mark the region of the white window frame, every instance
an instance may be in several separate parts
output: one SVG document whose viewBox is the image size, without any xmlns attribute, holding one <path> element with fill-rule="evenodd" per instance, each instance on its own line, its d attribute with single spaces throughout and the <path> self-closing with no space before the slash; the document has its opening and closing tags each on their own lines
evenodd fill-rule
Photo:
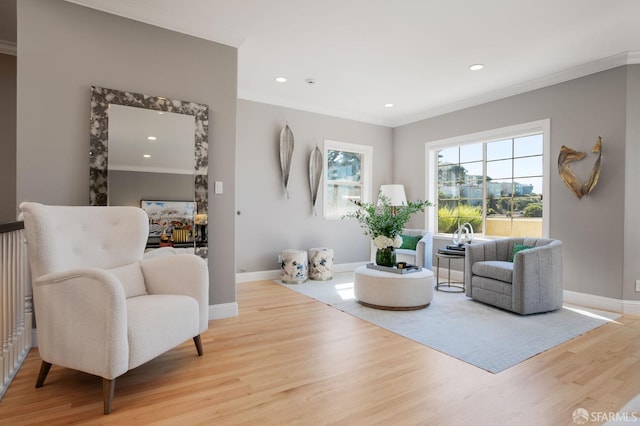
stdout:
<svg viewBox="0 0 640 426">
<path fill-rule="evenodd" d="M 426 198 L 436 203 L 436 208 L 425 210 L 425 227 L 436 235 L 444 236 L 446 234 L 438 234 L 438 215 L 437 202 L 438 198 L 437 186 L 438 182 L 437 175 L 438 168 L 437 159 L 437 150 L 443 148 L 474 143 L 483 143 L 524 136 L 537 133 L 543 133 L 543 203 L 543 223 L 542 236 L 548 239 L 550 226 L 550 201 L 551 161 L 550 118 L 536 121 L 454 137 L 425 143 L 426 183 L 425 181 Z"/>
<path fill-rule="evenodd" d="M 362 202 L 370 202 L 372 198 L 372 180 L 373 158 L 373 147 L 368 145 L 355 144 L 330 140 L 324 140 L 323 151 L 323 166 L 324 170 L 323 177 L 323 217 L 326 219 L 341 219 L 343 215 L 329 214 L 328 206 L 329 202 L 327 195 L 328 191 L 326 189 L 329 183 L 328 174 L 328 151 L 333 150 L 351 152 L 357 153 L 361 155 L 361 168 L 360 172 L 362 183 Z"/>
</svg>

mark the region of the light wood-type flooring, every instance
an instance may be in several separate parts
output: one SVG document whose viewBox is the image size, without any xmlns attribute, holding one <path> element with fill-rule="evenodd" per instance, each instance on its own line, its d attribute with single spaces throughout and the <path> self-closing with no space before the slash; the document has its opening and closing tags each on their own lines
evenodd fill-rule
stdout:
<svg viewBox="0 0 640 426">
<path fill-rule="evenodd" d="M 194 344 L 190 341 L 117 379 L 112 415 L 102 415 L 102 379 L 54 365 L 43 388 L 34 389 L 40 363 L 37 349 L 32 350 L 0 404 L 0 425 L 46 424 L 285 425 L 289 424 L 308 425 L 574 425 L 572 414 L 579 406 L 593 412 L 615 412 L 640 391 L 640 319 L 626 316 L 617 323 L 610 323 L 498 374 L 492 374 L 325 305 L 269 281 L 238 284 L 239 317 L 211 321 L 209 330 L 203 335 L 204 357 L 197 357 Z"/>
</svg>

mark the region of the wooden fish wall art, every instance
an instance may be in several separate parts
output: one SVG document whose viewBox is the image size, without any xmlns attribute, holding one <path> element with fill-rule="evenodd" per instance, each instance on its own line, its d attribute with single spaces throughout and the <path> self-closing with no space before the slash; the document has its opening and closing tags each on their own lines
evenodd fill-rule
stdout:
<svg viewBox="0 0 640 426">
<path fill-rule="evenodd" d="M 588 196 L 595 187 L 599 180 L 602 154 L 602 138 L 598 136 L 598 139 L 592 150 L 592 153 L 597 153 L 598 157 L 595 163 L 588 180 L 581 182 L 571 167 L 570 163 L 581 160 L 588 154 L 577 151 L 563 145 L 561 148 L 558 159 L 558 169 L 560 177 L 568 188 L 580 199 L 584 196 Z"/>
</svg>

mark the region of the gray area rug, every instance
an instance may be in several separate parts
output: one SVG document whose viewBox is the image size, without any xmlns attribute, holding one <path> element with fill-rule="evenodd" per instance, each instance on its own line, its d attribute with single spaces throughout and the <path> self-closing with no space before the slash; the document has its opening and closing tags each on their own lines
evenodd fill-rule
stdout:
<svg viewBox="0 0 640 426">
<path fill-rule="evenodd" d="M 498 373 L 531 357 L 611 321 L 615 321 L 620 315 L 613 313 L 565 305 L 563 309 L 549 313 L 522 316 L 498 309 L 469 299 L 462 293 L 434 292 L 434 298 L 426 309 L 411 311 L 389 311 L 370 308 L 360 305 L 355 299 L 353 292 L 353 273 L 336 273 L 331 281 L 308 281 L 302 284 L 283 284 L 279 279 L 275 282 L 345 312 L 473 365 L 493 373 Z"/>
</svg>

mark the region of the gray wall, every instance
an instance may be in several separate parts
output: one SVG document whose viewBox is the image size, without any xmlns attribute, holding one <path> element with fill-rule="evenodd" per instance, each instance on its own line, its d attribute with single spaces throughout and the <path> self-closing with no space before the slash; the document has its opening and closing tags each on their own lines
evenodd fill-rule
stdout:
<svg viewBox="0 0 640 426">
<path fill-rule="evenodd" d="M 623 296 L 624 227 L 625 185 L 625 150 L 631 142 L 626 138 L 627 104 L 627 66 L 607 71 L 493 102 L 403 126 L 394 129 L 395 151 L 414 153 L 409 156 L 394 157 L 394 180 L 406 184 L 412 193 L 425 196 L 425 143 L 431 141 L 547 118 L 551 119 L 551 159 L 550 194 L 546 195 L 550 206 L 550 237 L 562 240 L 564 245 L 564 289 L 619 299 Z M 590 196 L 580 200 L 564 186 L 557 172 L 556 159 L 562 144 L 584 152 L 590 152 L 599 135 L 603 137 L 603 159 L 599 184 Z M 417 215 L 411 222 L 416 226 L 424 226 L 424 215 Z M 587 169 L 592 166 L 594 157 L 590 156 L 582 162 L 589 162 Z M 624 292 L 628 298 L 637 298 L 637 293 Z M 624 283 L 625 290 L 632 284 L 627 279 Z M 631 196 L 637 200 L 637 189 Z"/>
<path fill-rule="evenodd" d="M 635 292 L 635 280 L 640 279 L 640 253 L 638 246 L 640 239 L 640 227 L 639 223 L 640 213 L 640 168 L 638 164 L 640 157 L 640 65 L 627 66 L 627 105 L 626 124 L 625 175 L 624 238 L 624 271 L 623 300 L 640 300 L 640 293 Z"/>
<path fill-rule="evenodd" d="M 124 171 L 109 170 L 108 174 L 109 184 L 108 188 L 109 192 L 109 204 L 123 206 L 140 206 L 140 200 L 194 201 L 194 175 Z"/>
<path fill-rule="evenodd" d="M 224 181 L 225 194 L 209 196 L 210 272 L 210 300 L 212 304 L 235 302 L 234 254 L 235 250 L 234 220 L 236 112 L 237 94 L 237 49 L 96 11 L 59 0 L 31 0 L 18 2 L 18 29 L 19 51 L 18 59 L 17 146 L 17 202 L 28 200 L 52 204 L 87 205 L 89 201 L 89 86 L 94 85 L 209 104 L 210 110 L 209 162 L 209 187 L 213 188 L 212 181 Z"/>
<path fill-rule="evenodd" d="M 322 151 L 324 139 L 373 146 L 373 182 L 372 189 L 374 198 L 381 184 L 391 183 L 392 147 L 392 129 L 385 127 L 239 99 L 238 106 L 236 206 L 240 213 L 236 221 L 236 233 L 237 237 L 236 262 L 238 271 L 261 271 L 278 269 L 277 256 L 284 248 L 305 249 L 316 247 L 329 247 L 334 249 L 334 263 L 347 263 L 369 260 L 370 243 L 354 220 L 327 220 L 322 217 L 322 187 L 319 194 L 317 205 L 318 216 L 312 215 L 308 173 L 309 155 L 316 144 Z M 283 191 L 279 155 L 279 133 L 287 123 L 294 133 L 295 146 L 289 185 L 290 199 L 285 199 Z"/>
<path fill-rule="evenodd" d="M 16 217 L 16 96 L 16 56 L 0 54 L 0 200 L 0 223 L 14 221 Z"/>
</svg>

